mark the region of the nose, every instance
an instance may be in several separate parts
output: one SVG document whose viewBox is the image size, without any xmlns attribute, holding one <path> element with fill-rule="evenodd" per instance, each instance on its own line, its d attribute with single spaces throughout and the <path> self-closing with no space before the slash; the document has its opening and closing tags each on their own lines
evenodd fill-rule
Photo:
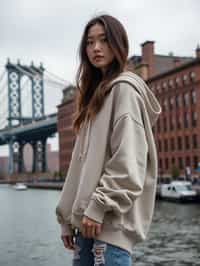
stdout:
<svg viewBox="0 0 200 266">
<path fill-rule="evenodd" d="M 94 50 L 97 51 L 95 50 L 100 50 L 100 42 L 98 41 L 96 41 L 94 45 Z"/>
</svg>

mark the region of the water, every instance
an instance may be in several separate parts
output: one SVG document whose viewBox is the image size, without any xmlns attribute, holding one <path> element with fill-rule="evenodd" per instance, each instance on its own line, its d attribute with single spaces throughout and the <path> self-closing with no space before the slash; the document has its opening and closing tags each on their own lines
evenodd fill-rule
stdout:
<svg viewBox="0 0 200 266">
<path fill-rule="evenodd" d="M 0 266 L 71 266 L 72 252 L 64 248 L 60 238 L 60 228 L 56 221 L 55 213 L 55 207 L 58 200 L 60 191 L 42 190 L 38 190 L 30 189 L 26 191 L 17 191 L 7 185 L 0 185 Z M 161 202 L 157 202 L 154 218 L 148 241 L 142 243 L 135 248 L 134 255 L 134 265 L 139 266 L 200 266 L 200 205 L 196 204 L 182 205 L 173 203 Z"/>
</svg>

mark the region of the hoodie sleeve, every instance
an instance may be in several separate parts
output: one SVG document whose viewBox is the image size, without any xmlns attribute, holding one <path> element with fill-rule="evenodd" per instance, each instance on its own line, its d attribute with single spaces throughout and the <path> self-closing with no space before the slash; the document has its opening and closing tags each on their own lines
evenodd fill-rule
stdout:
<svg viewBox="0 0 200 266">
<path fill-rule="evenodd" d="M 70 223 L 66 223 L 63 218 L 59 209 L 59 207 L 57 207 L 56 210 L 57 220 L 60 225 L 61 229 L 61 235 L 72 235 L 73 233 L 72 227 Z"/>
<path fill-rule="evenodd" d="M 132 208 L 134 200 L 142 194 L 146 170 L 148 147 L 143 124 L 134 118 L 130 112 L 123 115 L 115 122 L 111 136 L 110 142 L 111 150 L 111 157 L 106 163 L 102 176 L 92 196 L 88 206 L 84 213 L 84 215 L 100 223 L 103 222 L 105 212 L 112 211 L 117 215 L 120 215 L 128 212 L 130 208 Z"/>
</svg>

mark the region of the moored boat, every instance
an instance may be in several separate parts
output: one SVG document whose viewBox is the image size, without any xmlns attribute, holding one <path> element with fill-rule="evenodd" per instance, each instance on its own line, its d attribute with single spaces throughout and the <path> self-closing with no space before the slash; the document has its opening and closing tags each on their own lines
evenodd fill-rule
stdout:
<svg viewBox="0 0 200 266">
<path fill-rule="evenodd" d="M 27 188 L 27 186 L 23 183 L 16 183 L 13 187 L 14 189 L 19 190 L 26 190 Z"/>
</svg>

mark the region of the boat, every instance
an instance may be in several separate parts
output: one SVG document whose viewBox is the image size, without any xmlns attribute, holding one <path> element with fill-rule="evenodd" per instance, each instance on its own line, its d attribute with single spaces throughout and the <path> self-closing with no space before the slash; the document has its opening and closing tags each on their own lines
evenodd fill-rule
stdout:
<svg viewBox="0 0 200 266">
<path fill-rule="evenodd" d="M 162 184 L 160 188 L 160 197 L 163 199 L 174 201 L 186 202 L 187 201 L 195 201 L 197 198 L 197 193 L 192 187 L 192 186 L 191 182 L 187 181 L 172 181 L 171 183 L 167 184 Z"/>
<path fill-rule="evenodd" d="M 14 189 L 19 190 L 26 190 L 27 188 L 27 186 L 23 183 L 16 183 L 13 187 Z"/>
</svg>

